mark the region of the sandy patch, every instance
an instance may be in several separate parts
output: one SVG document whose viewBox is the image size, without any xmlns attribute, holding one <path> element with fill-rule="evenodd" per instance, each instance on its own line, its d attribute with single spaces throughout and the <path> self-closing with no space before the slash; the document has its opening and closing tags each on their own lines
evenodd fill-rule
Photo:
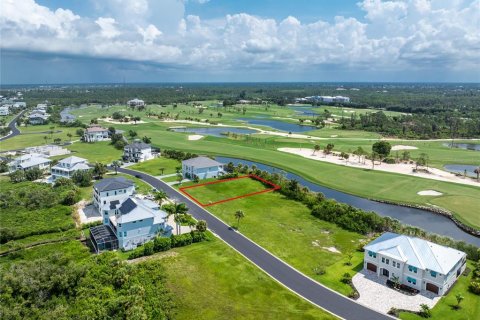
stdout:
<svg viewBox="0 0 480 320">
<path fill-rule="evenodd" d="M 396 146 L 392 146 L 392 151 L 405 150 L 414 150 L 418 149 L 418 148 L 414 146 L 400 145 L 394 145 Z"/>
<path fill-rule="evenodd" d="M 443 193 L 433 190 L 424 190 L 417 192 L 418 195 L 427 196 L 439 196 L 443 194 Z"/>
<path fill-rule="evenodd" d="M 135 121 L 123 122 L 116 121 L 111 118 L 100 118 L 99 120 L 109 123 L 115 124 L 132 125 L 137 124 L 141 124 L 148 123 L 142 120 L 138 121 L 137 120 L 135 124 Z"/>
<path fill-rule="evenodd" d="M 202 139 L 205 136 L 199 135 L 189 135 L 188 137 L 188 141 L 189 140 L 193 141 Z"/>
<path fill-rule="evenodd" d="M 334 138 L 339 136 L 337 135 L 331 135 L 330 137 Z"/>
<path fill-rule="evenodd" d="M 339 250 L 334 247 L 321 247 L 324 249 L 329 251 L 333 253 L 341 253 Z"/>
<path fill-rule="evenodd" d="M 374 168 L 372 168 L 372 162 L 351 154 L 348 161 L 339 157 L 336 152 L 327 155 L 323 153 L 323 151 L 316 152 L 312 149 L 308 148 L 278 148 L 277 150 L 301 156 L 309 159 L 362 169 L 370 169 L 401 174 L 414 176 L 428 179 L 451 182 L 480 187 L 480 183 L 473 179 L 458 177 L 456 175 L 446 171 L 434 168 L 428 168 L 428 173 L 422 172 L 414 172 L 415 166 L 414 164 L 404 163 L 388 164 L 377 161 L 376 160 Z"/>
</svg>

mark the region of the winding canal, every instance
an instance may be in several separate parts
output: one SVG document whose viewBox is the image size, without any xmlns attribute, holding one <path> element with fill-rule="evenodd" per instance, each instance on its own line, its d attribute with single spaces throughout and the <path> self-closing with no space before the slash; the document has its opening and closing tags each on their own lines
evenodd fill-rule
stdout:
<svg viewBox="0 0 480 320">
<path fill-rule="evenodd" d="M 462 230 L 451 220 L 444 216 L 436 214 L 426 210 L 406 207 L 378 202 L 357 196 L 352 195 L 335 190 L 310 182 L 299 176 L 281 169 L 260 163 L 236 158 L 224 157 L 216 157 L 217 161 L 224 163 L 233 162 L 236 166 L 239 162 L 250 166 L 254 165 L 258 168 L 271 173 L 275 172 L 284 174 L 288 179 L 295 179 L 302 185 L 315 192 L 321 192 L 328 198 L 332 198 L 339 202 L 345 203 L 357 208 L 367 211 L 373 211 L 382 216 L 388 216 L 398 220 L 405 224 L 421 228 L 427 231 L 441 235 L 450 237 L 457 240 L 462 240 L 466 242 L 480 247 L 480 238 L 474 236 Z"/>
</svg>

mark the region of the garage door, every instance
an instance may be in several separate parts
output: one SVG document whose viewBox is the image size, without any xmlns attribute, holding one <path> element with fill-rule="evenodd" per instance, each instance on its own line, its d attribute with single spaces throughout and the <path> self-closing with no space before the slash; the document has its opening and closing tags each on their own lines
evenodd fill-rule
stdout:
<svg viewBox="0 0 480 320">
<path fill-rule="evenodd" d="M 367 263 L 367 269 L 374 272 L 377 272 L 377 266 L 371 263 Z"/>
<path fill-rule="evenodd" d="M 427 283 L 426 286 L 426 290 L 430 291 L 436 294 L 438 294 L 439 290 L 439 287 L 433 284 L 429 283 Z"/>
</svg>

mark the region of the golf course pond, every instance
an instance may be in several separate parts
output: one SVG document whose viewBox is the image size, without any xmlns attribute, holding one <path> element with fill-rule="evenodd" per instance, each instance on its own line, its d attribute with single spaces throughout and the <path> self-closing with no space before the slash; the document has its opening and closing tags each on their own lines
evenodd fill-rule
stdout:
<svg viewBox="0 0 480 320">
<path fill-rule="evenodd" d="M 315 192 L 321 192 L 328 198 L 332 198 L 339 202 L 345 203 L 357 208 L 367 211 L 373 211 L 382 216 L 388 216 L 398 220 L 405 224 L 418 227 L 432 233 L 450 237 L 456 240 L 461 240 L 480 247 L 480 238 L 474 236 L 462 230 L 451 220 L 447 217 L 425 210 L 383 203 L 352 195 L 316 184 L 306 180 L 300 176 L 274 167 L 257 162 L 234 158 L 226 157 L 216 157 L 217 161 L 224 163 L 232 162 L 236 165 L 240 163 L 250 166 L 254 165 L 261 170 L 264 170 L 271 173 L 275 172 L 283 175 L 288 179 L 295 179 L 302 185 Z"/>
<path fill-rule="evenodd" d="M 252 125 L 256 125 L 267 126 L 281 131 L 297 133 L 315 130 L 316 129 L 314 126 L 302 125 L 294 123 L 285 122 L 285 121 L 266 119 L 259 119 L 243 118 L 239 118 L 238 120 Z"/>
<path fill-rule="evenodd" d="M 480 144 L 472 143 L 453 143 L 453 148 L 458 148 L 467 150 L 480 151 Z M 444 143 L 443 145 L 450 148 L 452 145 L 452 143 Z"/>
<path fill-rule="evenodd" d="M 170 128 L 171 131 L 178 132 L 183 132 L 201 135 L 208 135 L 218 137 L 224 137 L 227 132 L 238 134 L 250 134 L 258 132 L 252 129 L 243 128 L 229 127 L 185 127 L 183 128 Z"/>
<path fill-rule="evenodd" d="M 466 175 L 472 177 L 476 177 L 476 173 L 474 171 L 478 166 L 471 165 L 453 164 L 446 164 L 448 165 L 444 165 L 444 167 L 447 171 L 464 175 L 466 171 Z"/>
</svg>

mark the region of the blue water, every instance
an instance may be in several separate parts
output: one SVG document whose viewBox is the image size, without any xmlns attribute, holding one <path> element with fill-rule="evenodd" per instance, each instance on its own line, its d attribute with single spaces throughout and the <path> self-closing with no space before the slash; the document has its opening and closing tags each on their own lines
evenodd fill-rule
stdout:
<svg viewBox="0 0 480 320">
<path fill-rule="evenodd" d="M 458 148 L 467 150 L 480 151 L 480 144 L 472 143 L 453 143 L 453 149 L 454 148 Z M 452 145 L 451 143 L 444 143 L 443 145 L 450 148 Z"/>
<path fill-rule="evenodd" d="M 261 125 L 271 127 L 271 128 L 287 132 L 292 132 L 297 133 L 315 130 L 316 128 L 312 126 L 302 125 L 277 120 L 263 119 L 257 119 L 242 118 L 238 119 L 250 124 L 257 125 Z"/>
<path fill-rule="evenodd" d="M 202 135 L 207 135 L 219 137 L 225 137 L 224 133 L 231 132 L 229 133 L 244 134 L 251 134 L 257 132 L 256 130 L 242 128 L 228 127 L 190 127 L 186 128 L 174 128 L 170 130 L 177 132 L 185 132 L 197 134 Z"/>
<path fill-rule="evenodd" d="M 288 108 L 295 111 L 296 113 L 300 115 L 311 116 L 313 117 L 318 116 L 318 113 L 314 112 L 311 107 L 301 106 L 289 106 Z"/>
<path fill-rule="evenodd" d="M 476 173 L 473 171 L 479 166 L 470 165 L 453 164 L 449 164 L 444 166 L 444 168 L 448 171 L 461 174 L 462 176 L 464 173 L 466 169 L 467 175 L 467 176 L 474 177 L 476 177 Z"/>
<path fill-rule="evenodd" d="M 462 240 L 473 245 L 480 246 L 480 238 L 476 237 L 465 232 L 446 217 L 424 210 L 383 203 L 352 195 L 335 190 L 310 182 L 295 174 L 287 172 L 277 168 L 252 161 L 227 157 L 216 157 L 217 161 L 224 163 L 232 162 L 236 165 L 239 163 L 250 165 L 254 165 L 261 170 L 283 174 L 287 179 L 295 179 L 302 185 L 307 187 L 314 192 L 321 192 L 328 198 L 332 198 L 339 202 L 345 203 L 357 208 L 367 211 L 373 211 L 382 216 L 388 216 L 398 220 L 405 224 L 418 227 L 427 231 L 450 237 L 457 240 Z"/>
</svg>

